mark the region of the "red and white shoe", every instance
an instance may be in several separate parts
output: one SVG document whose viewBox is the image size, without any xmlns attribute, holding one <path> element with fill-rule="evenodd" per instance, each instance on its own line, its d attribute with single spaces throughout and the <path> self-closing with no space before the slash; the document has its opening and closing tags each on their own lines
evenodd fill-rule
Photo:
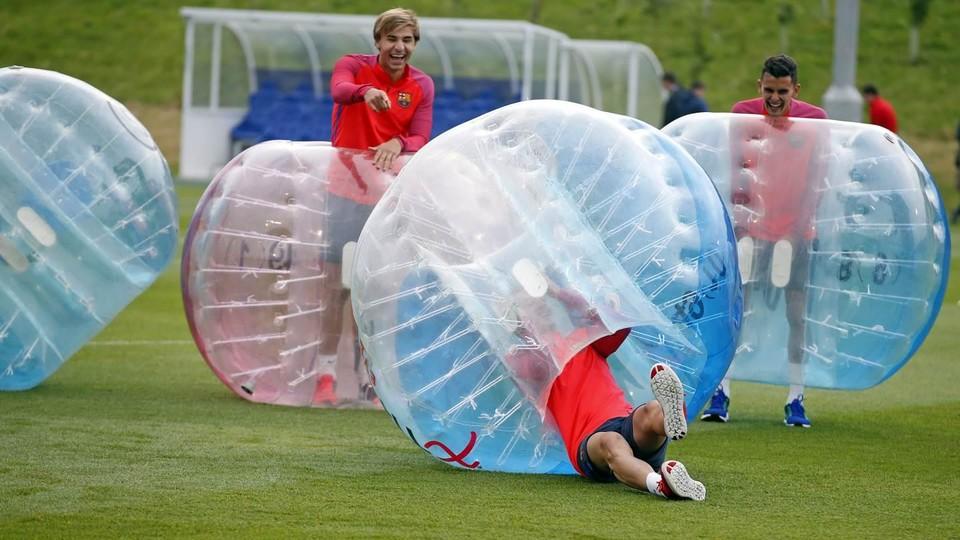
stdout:
<svg viewBox="0 0 960 540">
<path fill-rule="evenodd" d="M 338 401 L 335 391 L 336 380 L 333 375 L 325 374 L 318 378 L 312 405 L 317 406 L 327 405 L 329 406 L 336 405 Z"/>
<path fill-rule="evenodd" d="M 665 432 L 668 438 L 675 440 L 683 439 L 687 433 L 686 408 L 684 397 L 684 388 L 678 376 L 668 365 L 661 363 L 656 363 L 651 370 L 651 387 L 654 397 L 660 404 L 663 411 Z"/>
<path fill-rule="evenodd" d="M 670 460 L 663 463 L 660 468 L 661 480 L 658 488 L 665 497 L 672 499 L 688 499 L 698 501 L 703 501 L 706 497 L 706 489 L 702 483 L 691 478 L 683 464 L 675 460 Z"/>
</svg>

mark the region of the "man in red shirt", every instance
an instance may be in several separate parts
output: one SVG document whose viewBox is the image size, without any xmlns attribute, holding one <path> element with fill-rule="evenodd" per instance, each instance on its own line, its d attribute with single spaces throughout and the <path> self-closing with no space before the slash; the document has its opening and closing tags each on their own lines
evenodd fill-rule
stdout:
<svg viewBox="0 0 960 540">
<path fill-rule="evenodd" d="M 386 171 L 400 152 L 416 152 L 429 140 L 432 124 L 434 86 L 432 78 L 408 64 L 420 38 L 419 25 L 415 14 L 410 10 L 395 8 L 381 14 L 375 22 L 373 34 L 379 55 L 352 54 L 344 56 L 335 64 L 330 85 L 334 106 L 332 118 L 332 146 L 375 151 L 374 164 Z"/>
<path fill-rule="evenodd" d="M 869 107 L 869 115 L 871 124 L 882 126 L 892 132 L 897 133 L 898 128 L 896 114 L 892 105 L 886 100 L 881 97 L 875 85 L 871 84 L 867 84 L 862 89 L 862 94 Z"/>
<path fill-rule="evenodd" d="M 660 363 L 652 367 L 651 386 L 655 399 L 633 409 L 611 374 L 606 358 L 618 349 L 631 331 L 627 328 L 595 341 L 572 357 L 552 384 L 547 405 L 565 444 L 570 461 L 580 475 L 598 482 L 620 482 L 633 488 L 666 498 L 704 500 L 707 494 L 703 484 L 691 478 L 683 464 L 675 460 L 664 460 L 668 441 L 684 438 L 687 430 L 683 385 L 670 366 Z"/>
<path fill-rule="evenodd" d="M 800 90 L 796 63 L 790 56 L 778 55 L 765 60 L 757 86 L 761 97 L 737 102 L 731 112 L 762 115 L 762 119 L 731 122 L 731 162 L 734 168 L 731 186 L 731 198 L 744 290 L 744 307 L 748 310 L 750 294 L 759 282 L 783 290 L 789 330 L 787 349 L 789 388 L 783 421 L 787 426 L 810 427 L 804 405 L 804 383 L 803 366 L 807 277 L 809 273 L 809 246 L 815 236 L 813 220 L 818 202 L 815 182 L 821 177 L 821 158 L 826 132 L 811 123 L 795 122 L 791 118 L 826 119 L 826 113 L 820 108 L 797 99 Z M 702 416 L 702 420 L 726 422 L 729 418 L 730 377 L 725 377 Z"/>
<path fill-rule="evenodd" d="M 378 54 L 353 54 L 342 57 L 334 66 L 330 86 L 334 106 L 332 116 L 332 143 L 334 147 L 373 152 L 373 164 L 376 169 L 396 173 L 402 161 L 397 159 L 402 152 L 415 152 L 426 144 L 431 133 L 434 87 L 432 78 L 408 64 L 420 37 L 419 24 L 415 13 L 407 9 L 395 8 L 381 14 L 374 23 L 373 35 Z M 350 246 L 354 245 L 374 206 L 382 195 L 388 182 L 370 167 L 366 157 L 354 152 L 340 152 L 332 161 L 327 172 L 326 214 L 328 218 L 323 232 L 326 245 L 322 258 L 330 297 L 322 328 L 329 330 L 318 351 L 320 368 L 314 399 L 316 405 L 337 404 L 342 400 L 358 399 L 361 403 L 374 398 L 357 346 L 355 323 L 348 288 L 340 289 L 334 284 L 350 282 Z"/>
</svg>

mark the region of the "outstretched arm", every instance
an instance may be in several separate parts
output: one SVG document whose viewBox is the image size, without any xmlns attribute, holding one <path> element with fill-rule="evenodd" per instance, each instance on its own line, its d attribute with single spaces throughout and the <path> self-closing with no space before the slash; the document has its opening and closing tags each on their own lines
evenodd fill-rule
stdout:
<svg viewBox="0 0 960 540">
<path fill-rule="evenodd" d="M 364 100 L 364 94 L 374 86 L 367 84 L 356 84 L 356 76 L 364 64 L 358 59 L 349 55 L 341 58 L 337 61 L 334 67 L 331 79 L 331 95 L 334 102 L 343 105 L 356 103 Z"/>
</svg>

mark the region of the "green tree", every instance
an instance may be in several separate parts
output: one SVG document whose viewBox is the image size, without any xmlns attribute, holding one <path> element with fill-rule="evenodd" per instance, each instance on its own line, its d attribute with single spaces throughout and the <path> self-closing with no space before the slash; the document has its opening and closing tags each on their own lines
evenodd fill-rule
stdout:
<svg viewBox="0 0 960 540">
<path fill-rule="evenodd" d="M 780 30 L 780 44 L 781 52 L 785 53 L 789 53 L 789 25 L 795 20 L 795 12 L 792 4 L 788 2 L 782 2 L 777 17 Z"/>
<path fill-rule="evenodd" d="M 529 21 L 536 24 L 539 23 L 540 15 L 542 10 L 543 0 L 532 0 L 529 18 Z"/>
<path fill-rule="evenodd" d="M 709 29 L 709 25 L 706 14 L 701 10 L 700 15 L 694 15 L 693 19 L 695 22 L 692 27 L 692 49 L 694 56 L 694 61 L 691 67 L 690 78 L 691 82 L 702 78 L 702 74 L 713 59 L 708 49 L 705 35 Z"/>
<path fill-rule="evenodd" d="M 909 60 L 911 64 L 915 64 L 919 62 L 920 50 L 920 28 L 926 20 L 929 10 L 930 0 L 910 0 L 910 10 L 911 20 L 909 36 Z"/>
</svg>

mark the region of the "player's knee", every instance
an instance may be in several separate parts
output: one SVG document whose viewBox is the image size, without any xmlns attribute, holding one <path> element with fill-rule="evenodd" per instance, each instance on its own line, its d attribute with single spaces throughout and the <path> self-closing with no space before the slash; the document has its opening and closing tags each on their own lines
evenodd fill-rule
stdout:
<svg viewBox="0 0 960 540">
<path fill-rule="evenodd" d="M 598 451 L 600 460 L 609 464 L 621 453 L 626 442 L 620 434 L 613 432 L 602 432 L 594 435 L 588 443 L 593 443 L 594 448 Z M 591 448 L 588 445 L 588 450 Z"/>
<path fill-rule="evenodd" d="M 635 436 L 651 432 L 657 432 L 657 426 L 663 427 L 664 419 L 662 405 L 656 400 L 652 400 L 637 408 L 633 415 L 633 424 Z"/>
</svg>

